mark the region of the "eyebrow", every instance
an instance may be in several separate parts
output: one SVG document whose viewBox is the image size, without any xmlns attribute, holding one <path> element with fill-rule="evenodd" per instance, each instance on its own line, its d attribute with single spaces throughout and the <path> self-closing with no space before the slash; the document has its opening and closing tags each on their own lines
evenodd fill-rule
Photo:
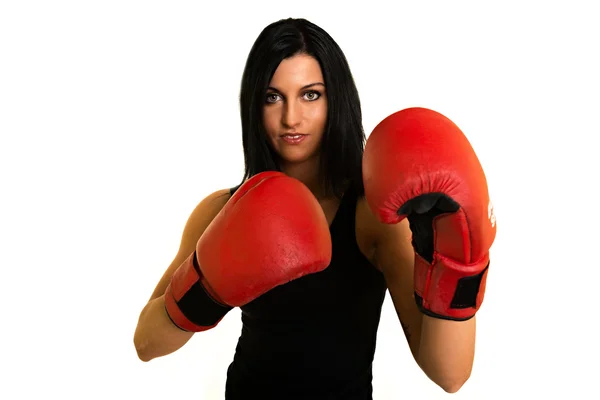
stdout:
<svg viewBox="0 0 600 400">
<path fill-rule="evenodd" d="M 315 82 L 303 86 L 300 90 L 302 90 L 315 86 L 319 85 L 325 87 L 325 84 L 320 82 Z M 269 90 L 274 90 L 272 91 L 281 92 L 277 88 L 269 86 L 268 89 Z"/>
</svg>

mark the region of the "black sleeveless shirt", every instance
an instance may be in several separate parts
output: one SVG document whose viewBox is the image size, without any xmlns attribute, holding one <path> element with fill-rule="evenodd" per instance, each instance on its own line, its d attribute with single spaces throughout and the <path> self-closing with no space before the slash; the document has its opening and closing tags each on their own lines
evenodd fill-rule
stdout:
<svg viewBox="0 0 600 400">
<path fill-rule="evenodd" d="M 315 400 L 326 399 L 363 400 L 372 399 L 372 365 L 376 344 L 377 331 L 386 290 L 383 275 L 371 265 L 361 252 L 356 241 L 355 220 L 357 195 L 348 190 L 343 197 L 330 227 L 333 248 L 331 264 L 324 271 L 306 276 L 275 288 L 241 308 L 243 325 L 233 361 L 227 371 L 226 400 L 250 399 L 277 400 L 307 399 Z"/>
</svg>

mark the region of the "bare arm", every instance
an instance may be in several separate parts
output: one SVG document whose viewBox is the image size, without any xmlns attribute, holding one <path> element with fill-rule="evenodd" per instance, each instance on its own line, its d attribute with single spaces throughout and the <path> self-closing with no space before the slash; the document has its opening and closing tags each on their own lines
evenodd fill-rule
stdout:
<svg viewBox="0 0 600 400">
<path fill-rule="evenodd" d="M 190 340 L 194 333 L 183 331 L 173 324 L 165 311 L 164 294 L 173 274 L 177 269 L 194 250 L 201 235 L 229 199 L 229 190 L 221 190 L 211 194 L 201 201 L 191 214 L 185 226 L 179 250 L 174 259 L 163 275 L 156 287 L 150 299 L 141 312 L 138 321 L 134 336 L 134 344 L 139 358 L 143 361 L 149 361 L 155 358 L 170 354 L 181 348 Z"/>
<path fill-rule="evenodd" d="M 162 295 L 157 298 L 151 299 L 143 309 L 140 315 L 134 336 L 134 342 L 138 356 L 142 361 L 146 362 L 158 357 L 164 356 L 172 353 L 184 346 L 190 340 L 194 333 L 181 330 L 172 323 L 165 310 L 164 295 Z"/>
<path fill-rule="evenodd" d="M 457 392 L 468 379 L 471 373 L 474 360 L 476 323 L 475 317 L 462 322 L 439 319 L 423 315 L 423 319 L 421 331 L 421 339 L 417 361 L 420 366 L 427 375 L 449 393 Z"/>
<path fill-rule="evenodd" d="M 396 310 L 412 353 L 419 366 L 430 379 L 447 392 L 452 393 L 458 391 L 470 376 L 474 359 L 475 337 L 475 318 L 462 322 L 442 320 L 424 316 L 417 307 L 414 297 L 413 281 L 415 256 L 411 243 L 411 233 L 407 219 L 395 225 L 379 224 L 375 252 L 375 263 L 384 275 Z"/>
</svg>

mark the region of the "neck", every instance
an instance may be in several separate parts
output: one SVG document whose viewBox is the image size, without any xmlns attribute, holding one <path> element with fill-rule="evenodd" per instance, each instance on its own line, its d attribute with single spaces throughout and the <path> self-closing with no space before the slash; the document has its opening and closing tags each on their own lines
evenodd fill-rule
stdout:
<svg viewBox="0 0 600 400">
<path fill-rule="evenodd" d="M 299 180 L 307 186 L 308 188 L 318 200 L 323 200 L 325 192 L 319 181 L 320 174 L 319 167 L 319 162 L 318 157 L 314 159 L 308 160 L 302 163 L 294 164 L 288 164 L 282 165 L 282 171 L 289 176 Z"/>
</svg>

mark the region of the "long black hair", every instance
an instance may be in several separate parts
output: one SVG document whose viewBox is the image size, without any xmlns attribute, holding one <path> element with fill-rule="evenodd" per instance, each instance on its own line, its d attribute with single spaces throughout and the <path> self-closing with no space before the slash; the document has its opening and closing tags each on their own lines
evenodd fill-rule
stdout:
<svg viewBox="0 0 600 400">
<path fill-rule="evenodd" d="M 288 18 L 271 23 L 258 36 L 249 53 L 241 80 L 240 105 L 245 171 L 242 182 L 255 174 L 269 170 L 280 170 L 276 155 L 268 144 L 263 122 L 263 110 L 267 89 L 274 73 L 282 60 L 300 54 L 306 54 L 315 58 L 320 65 L 326 85 L 328 100 L 327 120 L 321 146 L 320 169 L 322 184 L 328 195 L 341 196 L 346 189 L 355 189 L 359 195 L 365 194 L 362 179 L 362 156 L 366 139 L 362 123 L 362 115 L 359 95 L 345 55 L 331 36 L 321 28 L 305 19 Z"/>
</svg>

